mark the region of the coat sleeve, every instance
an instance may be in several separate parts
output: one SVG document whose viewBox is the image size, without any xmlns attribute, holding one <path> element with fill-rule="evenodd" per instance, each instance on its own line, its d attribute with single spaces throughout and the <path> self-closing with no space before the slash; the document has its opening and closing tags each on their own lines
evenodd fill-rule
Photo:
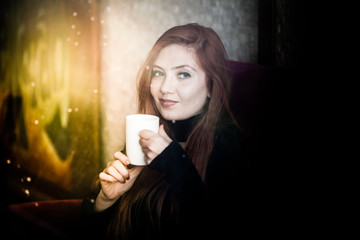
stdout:
<svg viewBox="0 0 360 240">
<path fill-rule="evenodd" d="M 98 192 L 93 192 L 87 197 L 83 199 L 81 207 L 81 224 L 79 227 L 79 231 L 82 235 L 81 234 L 81 238 L 88 239 L 103 239 L 113 213 L 115 209 L 118 204 L 119 200 L 111 206 L 105 210 L 101 212 L 95 212 L 94 208 L 95 202 L 96 197 Z"/>
</svg>

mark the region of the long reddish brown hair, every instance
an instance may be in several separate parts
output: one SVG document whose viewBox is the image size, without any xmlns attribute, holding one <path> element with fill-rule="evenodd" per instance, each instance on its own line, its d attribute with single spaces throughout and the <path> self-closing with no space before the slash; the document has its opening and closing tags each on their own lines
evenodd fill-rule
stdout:
<svg viewBox="0 0 360 240">
<path fill-rule="evenodd" d="M 156 107 L 150 92 L 150 84 L 152 67 L 160 52 L 165 47 L 174 44 L 182 45 L 193 50 L 197 59 L 198 63 L 206 74 L 207 87 L 211 96 L 204 108 L 200 120 L 193 129 L 186 144 L 186 150 L 203 180 L 205 177 L 207 162 L 213 147 L 213 142 L 216 126 L 221 116 L 226 113 L 231 117 L 228 101 L 231 81 L 228 68 L 226 51 L 218 34 L 212 29 L 196 24 L 187 24 L 174 27 L 165 32 L 157 41 L 149 53 L 145 62 L 139 72 L 138 79 L 138 109 L 139 113 L 153 114 L 157 115 L 163 120 Z M 166 121 L 161 122 L 166 125 Z"/>
<path fill-rule="evenodd" d="M 227 63 L 227 53 L 217 33 L 213 29 L 192 23 L 171 28 L 167 31 L 157 40 L 139 71 L 137 80 L 138 98 L 138 113 L 153 114 L 160 117 L 161 124 L 164 124 L 166 132 L 170 135 L 169 127 L 155 106 L 154 100 L 150 92 L 151 74 L 153 65 L 162 49 L 167 46 L 174 44 L 182 45 L 193 50 L 197 59 L 198 63 L 202 68 L 206 75 L 207 86 L 210 96 L 204 107 L 199 120 L 192 130 L 187 140 L 185 150 L 193 162 L 201 178 L 205 178 L 207 163 L 212 150 L 216 127 L 221 117 L 225 114 L 233 119 L 229 106 L 228 101 L 231 80 Z M 165 198 L 172 199 L 171 206 L 171 216 L 174 216 L 174 223 L 176 223 L 176 217 L 180 210 L 176 198 L 168 191 L 171 187 L 166 181 L 164 174 L 154 171 L 149 168 L 144 168 L 136 180 L 132 188 L 122 196 L 116 213 L 110 224 L 108 233 L 114 237 L 129 238 L 134 229 L 135 212 L 143 212 L 137 217 L 144 218 L 144 212 L 148 212 L 150 225 L 157 231 L 162 232 L 159 219 L 162 214 L 162 204 Z"/>
</svg>

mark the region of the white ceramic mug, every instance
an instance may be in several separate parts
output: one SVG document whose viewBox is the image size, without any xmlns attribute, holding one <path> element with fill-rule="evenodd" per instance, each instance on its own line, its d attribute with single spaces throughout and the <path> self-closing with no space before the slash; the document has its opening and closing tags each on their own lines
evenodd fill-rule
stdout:
<svg viewBox="0 0 360 240">
<path fill-rule="evenodd" d="M 145 129 L 150 130 L 158 134 L 159 124 L 159 117 L 153 115 L 143 114 L 133 114 L 126 116 L 126 154 L 129 160 L 132 165 L 145 165 L 147 164 L 144 158 L 144 154 L 141 147 L 139 143 L 140 138 L 139 136 L 139 132 Z"/>
</svg>

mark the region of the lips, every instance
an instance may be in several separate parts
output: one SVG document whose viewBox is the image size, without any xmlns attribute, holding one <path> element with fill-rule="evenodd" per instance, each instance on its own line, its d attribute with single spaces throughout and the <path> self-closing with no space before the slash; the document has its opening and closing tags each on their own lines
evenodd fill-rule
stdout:
<svg viewBox="0 0 360 240">
<path fill-rule="evenodd" d="M 160 98 L 159 100 L 161 105 L 164 107 L 170 107 L 176 104 L 178 101 L 174 101 L 169 99 Z"/>
</svg>

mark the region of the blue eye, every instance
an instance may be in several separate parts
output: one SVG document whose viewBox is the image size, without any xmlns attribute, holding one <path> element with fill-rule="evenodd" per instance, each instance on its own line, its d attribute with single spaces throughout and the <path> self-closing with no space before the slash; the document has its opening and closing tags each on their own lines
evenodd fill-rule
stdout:
<svg viewBox="0 0 360 240">
<path fill-rule="evenodd" d="M 179 78 L 184 79 L 192 77 L 191 76 L 189 73 L 185 72 L 181 72 L 178 74 Z"/>
<path fill-rule="evenodd" d="M 164 76 L 164 74 L 160 71 L 152 71 L 152 74 L 151 75 L 153 79 L 154 77 L 157 78 Z"/>
</svg>

